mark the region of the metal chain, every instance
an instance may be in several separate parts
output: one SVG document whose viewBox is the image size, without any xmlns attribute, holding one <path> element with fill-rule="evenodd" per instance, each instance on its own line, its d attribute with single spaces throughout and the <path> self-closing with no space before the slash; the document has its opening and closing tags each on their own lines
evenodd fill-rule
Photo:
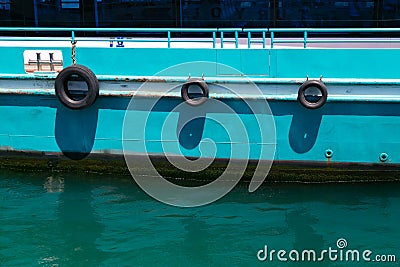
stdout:
<svg viewBox="0 0 400 267">
<path fill-rule="evenodd" d="M 75 53 L 76 43 L 78 43 L 74 40 L 75 41 L 71 41 L 72 47 L 72 57 L 71 55 L 72 60 L 72 64 L 75 65 L 76 65 L 76 51 Z"/>
</svg>

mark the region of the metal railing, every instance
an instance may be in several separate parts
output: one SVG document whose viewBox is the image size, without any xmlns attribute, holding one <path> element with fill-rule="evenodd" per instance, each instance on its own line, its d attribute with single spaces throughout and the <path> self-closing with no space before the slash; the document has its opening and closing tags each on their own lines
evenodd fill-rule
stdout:
<svg viewBox="0 0 400 267">
<path fill-rule="evenodd" d="M 185 39 L 177 38 L 172 38 L 170 34 L 177 33 L 187 33 L 195 35 L 200 35 L 203 37 L 191 39 L 190 42 L 212 42 L 212 47 L 217 48 L 218 39 L 222 49 L 225 43 L 234 43 L 237 49 L 239 46 L 239 38 L 247 38 L 247 48 L 251 48 L 253 44 L 261 44 L 262 48 L 266 48 L 269 40 L 269 47 L 273 49 L 275 44 L 284 43 L 302 43 L 304 48 L 313 43 L 330 43 L 363 42 L 371 42 L 371 39 L 367 40 L 360 39 L 356 40 L 348 39 L 349 40 L 326 38 L 326 34 L 341 34 L 368 33 L 375 34 L 396 33 L 400 35 L 400 28 L 327 28 L 323 29 L 313 28 L 300 28 L 296 29 L 290 28 L 251 28 L 247 29 L 237 28 L 37 28 L 15 27 L 0 27 L 0 32 L 14 32 L 16 37 L 0 37 L 0 41 L 71 41 L 72 43 L 79 40 L 94 41 L 119 41 L 115 38 L 83 37 L 77 37 L 77 33 L 83 33 L 87 32 L 96 33 L 103 33 L 121 34 L 125 33 L 134 34 L 152 34 L 163 35 L 166 37 L 126 38 L 122 40 L 125 42 L 166 42 L 169 49 L 172 42 L 189 42 Z M 72 37 L 24 37 L 18 36 L 18 32 L 30 32 L 43 33 L 47 32 L 56 33 L 68 33 Z M 385 40 L 375 40 L 372 42 L 395 42 L 399 43 L 400 39 L 389 39 Z M 281 38 L 277 39 L 276 34 L 290 34 L 292 38 Z M 210 38 L 204 38 L 204 34 L 210 34 Z M 323 39 L 316 39 L 320 33 Z M 309 38 L 309 33 L 313 33 L 313 38 Z M 234 37 L 226 38 L 227 34 Z M 254 38 L 255 33 L 258 37 Z"/>
<path fill-rule="evenodd" d="M 371 40 L 347 40 L 339 39 L 341 40 L 329 39 L 312 39 L 308 38 L 308 33 L 333 34 L 370 33 L 400 33 L 400 28 L 350 28 L 346 29 L 342 28 L 327 28 L 323 29 L 313 28 L 300 28 L 296 29 L 288 28 L 281 28 L 277 29 L 269 29 L 270 36 L 271 40 L 271 48 L 273 48 L 275 43 L 299 43 L 299 40 L 275 40 L 275 33 L 289 33 L 302 34 L 302 39 L 303 47 L 306 48 L 308 44 L 315 43 L 334 43 L 357 42 L 371 42 Z M 400 42 L 400 40 L 390 39 L 392 40 L 374 40 L 374 42 Z M 249 31 L 253 31 L 258 29 L 248 29 Z"/>
</svg>

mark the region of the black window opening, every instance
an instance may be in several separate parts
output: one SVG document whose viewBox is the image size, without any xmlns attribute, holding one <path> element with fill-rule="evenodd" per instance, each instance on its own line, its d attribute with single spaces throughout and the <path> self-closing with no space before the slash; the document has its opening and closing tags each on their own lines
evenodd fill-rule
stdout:
<svg viewBox="0 0 400 267">
<path fill-rule="evenodd" d="M 400 27 L 400 1 L 396 0 L 382 0 L 382 26 L 385 27 L 396 27 L 394 28 Z"/>
<path fill-rule="evenodd" d="M 377 26 L 374 20 L 374 14 L 375 4 L 373 0 L 350 0 L 346 1 L 312 0 L 283 0 L 279 2 L 278 14 L 276 24 L 277 27 L 290 27 L 301 28 L 305 27 L 326 28 L 351 28 L 358 27 L 360 28 L 373 27 Z"/>
<path fill-rule="evenodd" d="M 0 25 L 6 26 L 10 26 L 12 25 L 11 21 L 10 8 L 10 0 L 0 0 Z"/>
<path fill-rule="evenodd" d="M 180 9 L 181 14 L 180 27 L 209 27 L 213 28 L 230 27 L 240 28 L 253 27 L 261 27 L 266 28 L 271 26 L 270 19 L 270 0 L 261 0 L 241 1 L 237 0 L 225 1 L 208 0 L 204 1 L 183 0 Z"/>
<path fill-rule="evenodd" d="M 37 15 L 36 27 L 79 27 L 83 26 L 81 19 L 80 2 L 79 0 L 41 0 L 37 2 L 34 11 Z"/>
<path fill-rule="evenodd" d="M 171 0 L 150 0 L 134 1 L 130 0 L 112 1 L 103 0 L 97 2 L 96 9 L 96 20 L 99 27 L 121 27 L 125 28 L 130 27 L 138 27 L 142 28 L 155 27 L 179 27 L 179 1 Z"/>
<path fill-rule="evenodd" d="M 400 0 L 342 0 L 338 1 L 324 0 L 249 0 L 245 1 L 233 0 L 0 0 L 0 26 L 51 27 L 131 27 L 146 28 L 150 27 L 181 28 L 191 27 L 200 28 L 212 28 L 233 27 L 238 28 L 261 27 L 287 27 L 291 28 L 306 27 L 338 28 L 369 27 L 400 27 Z"/>
</svg>

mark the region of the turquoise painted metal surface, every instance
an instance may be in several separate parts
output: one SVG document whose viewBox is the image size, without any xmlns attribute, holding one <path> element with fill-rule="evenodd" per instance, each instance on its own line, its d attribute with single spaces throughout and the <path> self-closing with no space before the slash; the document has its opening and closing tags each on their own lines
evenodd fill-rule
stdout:
<svg viewBox="0 0 400 267">
<path fill-rule="evenodd" d="M 307 33 L 328 32 L 345 32 L 340 29 L 317 30 L 313 29 L 299 29 L 290 31 L 304 36 L 298 40 L 277 39 L 275 35 L 290 29 L 120 29 L 118 33 L 143 32 L 163 32 L 167 38 L 123 39 L 127 44 L 124 48 L 110 47 L 110 38 L 83 38 L 78 35 L 83 31 L 111 32 L 116 29 L 57 29 L 47 28 L 42 31 L 71 32 L 71 38 L 48 38 L 47 43 L 43 39 L 29 38 L 30 43 L 22 43 L 20 38 L 1 37 L 0 92 L 0 113 L 2 117 L 0 128 L 0 147 L 4 150 L 28 151 L 48 153 L 63 153 L 74 158 L 75 152 L 79 152 L 82 158 L 91 153 L 122 154 L 122 131 L 125 114 L 131 97 L 151 98 L 157 96 L 157 87 L 173 83 L 179 88 L 162 99 L 159 106 L 153 111 L 146 138 L 147 151 L 135 151 L 156 154 L 163 152 L 161 133 L 163 122 L 181 102 L 179 87 L 189 77 L 203 77 L 210 85 L 210 97 L 221 101 L 233 109 L 243 122 L 249 135 L 250 159 L 258 159 L 261 147 L 272 145 L 259 141 L 254 116 L 240 100 L 219 87 L 227 84 L 238 86 L 247 99 L 255 102 L 260 96 L 246 95 L 246 82 L 255 82 L 262 92 L 261 98 L 268 100 L 276 127 L 276 149 L 275 160 L 303 163 L 323 162 L 381 164 L 400 164 L 400 157 L 397 152 L 400 148 L 400 117 L 399 96 L 400 78 L 396 68 L 400 58 L 400 48 L 395 47 L 309 48 L 313 43 L 323 43 L 310 37 Z M 27 74 L 24 69 L 24 50 L 58 50 L 62 52 L 64 67 L 72 64 L 71 41 L 77 41 L 75 58 L 77 62 L 90 68 L 100 81 L 100 97 L 93 106 L 82 110 L 71 110 L 60 104 L 54 94 L 54 80 L 57 74 L 36 72 Z M 217 158 L 229 158 L 232 145 L 224 130 L 207 119 L 207 114 L 204 120 L 195 122 L 187 127 L 187 135 L 171 138 L 170 142 L 177 142 L 185 155 L 195 157 L 200 156 L 199 146 L 213 140 L 218 147 Z M 328 101 L 322 108 L 315 110 L 306 109 L 297 102 L 297 89 L 307 78 L 320 79 L 327 85 L 329 93 Z M 196 61 L 215 62 L 215 68 L 194 70 L 176 67 L 168 77 L 153 77 L 161 70 L 181 64 Z M 171 33 L 179 32 L 206 33 L 211 37 L 182 40 L 171 37 Z M 154 90 L 136 95 L 138 89 L 146 80 L 154 83 Z M 34 31 L 39 29 L 17 28 L 0 28 L 0 31 Z M 232 115 L 220 113 L 220 120 L 230 122 Z M 141 110 L 134 110 L 138 121 L 145 119 Z M 288 47 L 279 45 L 290 43 L 300 43 L 303 47 Z M 355 32 L 368 32 L 381 30 L 349 29 Z M 181 114 L 171 114 L 178 125 Z M 400 29 L 385 29 L 380 32 L 400 32 Z M 168 129 L 171 136 L 176 133 L 176 129 Z M 242 80 L 241 75 L 247 76 L 250 80 Z M 175 44 L 187 42 L 187 47 Z M 333 45 L 341 40 L 330 40 Z"/>
<path fill-rule="evenodd" d="M 276 160 L 291 161 L 327 161 L 325 155 L 327 148 L 333 151 L 332 162 L 380 163 L 380 153 L 387 153 L 389 157 L 388 163 L 400 163 L 400 158 L 397 152 L 400 148 L 398 132 L 400 131 L 400 108 L 398 104 L 384 104 L 352 103 L 350 108 L 348 103 L 329 103 L 319 110 L 315 111 L 305 109 L 298 102 L 277 101 L 269 103 L 275 119 L 277 141 Z M 0 141 L 3 149 L 24 151 L 63 152 L 79 152 L 122 153 L 122 131 L 124 116 L 130 98 L 114 97 L 100 97 L 94 106 L 84 110 L 77 111 L 71 110 L 63 106 L 53 97 L 47 97 L 35 95 L 25 95 L 17 97 L 8 95 L 0 95 L 1 105 L 2 123 L 0 127 Z M 167 107 L 165 110 L 156 111 L 152 121 L 148 126 L 148 132 L 154 134 L 149 137 L 149 153 L 157 153 L 162 151 L 160 139 L 160 130 L 165 118 L 170 113 Z M 230 151 L 229 145 L 222 143 L 229 141 L 222 130 L 206 123 L 201 133 L 201 138 L 213 138 L 221 144 L 219 157 L 226 158 Z M 249 128 L 248 132 L 252 134 L 252 116 L 246 115 L 244 109 L 239 109 L 238 113 Z M 181 99 L 171 100 L 169 109 L 180 103 Z M 189 155 L 194 156 L 198 153 L 198 149 L 186 150 Z M 253 158 L 257 155 L 257 145 L 253 145 Z M 199 142 L 190 138 L 180 142 Z M 234 100 L 229 100 L 227 104 L 234 105 Z M 254 139 L 256 144 L 257 134 L 249 139 Z M 140 115 L 138 110 L 138 119 Z"/>
<path fill-rule="evenodd" d="M 400 78 L 399 77 L 396 67 L 400 59 L 400 49 L 356 49 L 277 49 L 270 50 L 271 54 L 271 76 L 280 78 L 303 77 L 308 76 L 313 77 L 338 78 L 342 79 L 361 78 L 392 79 Z"/>
</svg>

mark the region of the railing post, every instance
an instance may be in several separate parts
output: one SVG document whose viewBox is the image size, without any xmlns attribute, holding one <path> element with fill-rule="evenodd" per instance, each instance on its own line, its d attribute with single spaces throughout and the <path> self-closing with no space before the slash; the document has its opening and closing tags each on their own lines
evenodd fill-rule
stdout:
<svg viewBox="0 0 400 267">
<path fill-rule="evenodd" d="M 304 48 L 308 47 L 307 46 L 307 31 L 304 31 Z"/>
<path fill-rule="evenodd" d="M 263 48 L 265 48 L 266 44 L 265 31 L 262 32 L 263 44 Z"/>
<path fill-rule="evenodd" d="M 213 32 L 213 48 L 216 48 L 216 32 Z"/>
<path fill-rule="evenodd" d="M 168 48 L 172 47 L 171 46 L 171 34 L 169 30 L 168 32 Z"/>
<path fill-rule="evenodd" d="M 271 32 L 271 50 L 274 46 L 274 32 Z"/>
<path fill-rule="evenodd" d="M 248 35 L 248 48 L 251 48 L 251 33 L 249 30 Z"/>
<path fill-rule="evenodd" d="M 222 31 L 221 32 L 221 48 L 225 47 L 224 46 L 224 35 Z"/>
<path fill-rule="evenodd" d="M 235 46 L 237 49 L 239 44 L 238 41 L 238 33 L 239 32 L 235 31 Z"/>
</svg>

